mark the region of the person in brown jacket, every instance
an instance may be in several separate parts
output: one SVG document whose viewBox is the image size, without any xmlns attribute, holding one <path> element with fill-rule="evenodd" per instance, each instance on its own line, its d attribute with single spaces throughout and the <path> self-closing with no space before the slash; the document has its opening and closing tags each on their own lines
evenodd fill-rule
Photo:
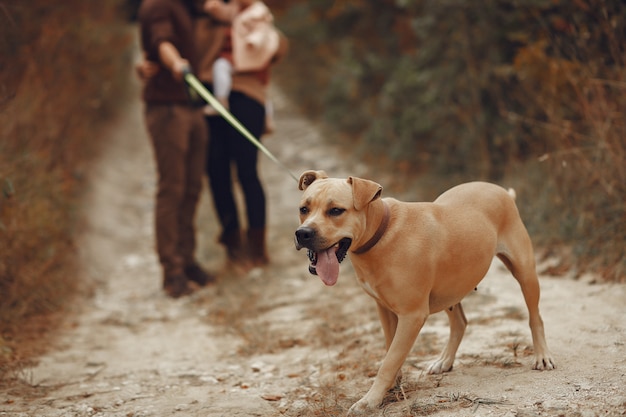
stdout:
<svg viewBox="0 0 626 417">
<path fill-rule="evenodd" d="M 140 37 L 145 60 L 159 63 L 155 73 L 145 79 L 142 97 L 145 103 L 145 122 L 150 136 L 158 171 L 158 182 L 155 213 L 156 248 L 163 271 L 163 287 L 168 296 L 175 298 L 188 294 L 192 291 L 189 280 L 201 285 L 214 281 L 214 277 L 203 270 L 196 261 L 194 255 L 196 243 L 194 221 L 197 205 L 202 187 L 208 133 L 201 106 L 192 104 L 183 79 L 184 73 L 198 67 L 199 61 L 196 47 L 194 25 L 194 6 L 191 0 L 143 0 L 139 10 Z"/>
</svg>

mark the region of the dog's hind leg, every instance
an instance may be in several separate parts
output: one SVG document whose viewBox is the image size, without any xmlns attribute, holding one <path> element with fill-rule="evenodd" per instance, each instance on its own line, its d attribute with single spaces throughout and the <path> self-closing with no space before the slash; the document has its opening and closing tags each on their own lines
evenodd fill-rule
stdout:
<svg viewBox="0 0 626 417">
<path fill-rule="evenodd" d="M 438 359 L 429 366 L 428 370 L 428 374 L 439 374 L 450 371 L 452 370 L 455 356 L 464 334 L 467 325 L 467 321 L 461 303 L 459 303 L 446 310 L 449 320 L 450 330 L 450 334 L 448 342 L 445 348 Z"/>
<path fill-rule="evenodd" d="M 521 288 L 529 314 L 529 324 L 532 336 L 535 359 L 535 363 L 532 369 L 543 370 L 553 370 L 556 366 L 546 343 L 543 321 L 540 314 L 539 309 L 540 288 L 530 239 L 525 230 L 522 236 L 526 236 L 523 242 L 525 250 L 514 253 L 510 250 L 499 252 L 498 256 L 516 279 Z"/>
<path fill-rule="evenodd" d="M 543 370 L 550 370 L 555 368 L 554 362 L 547 345 L 545 334 L 543 321 L 539 312 L 539 298 L 540 292 L 539 283 L 535 271 L 525 271 L 527 276 L 518 271 L 515 277 L 520 284 L 529 313 L 529 324 L 531 331 L 535 357 L 535 363 L 532 369 Z"/>
</svg>

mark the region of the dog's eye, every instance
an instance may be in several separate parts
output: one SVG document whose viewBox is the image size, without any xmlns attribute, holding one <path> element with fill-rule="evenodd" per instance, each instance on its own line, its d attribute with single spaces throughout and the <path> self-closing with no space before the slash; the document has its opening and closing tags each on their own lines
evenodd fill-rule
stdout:
<svg viewBox="0 0 626 417">
<path fill-rule="evenodd" d="M 328 212 L 329 215 L 335 217 L 339 216 L 345 212 L 345 209 L 341 208 L 331 208 Z"/>
<path fill-rule="evenodd" d="M 299 210 L 301 215 L 305 215 L 308 214 L 309 210 L 307 207 L 303 206 L 302 208 L 301 206 Z"/>
</svg>

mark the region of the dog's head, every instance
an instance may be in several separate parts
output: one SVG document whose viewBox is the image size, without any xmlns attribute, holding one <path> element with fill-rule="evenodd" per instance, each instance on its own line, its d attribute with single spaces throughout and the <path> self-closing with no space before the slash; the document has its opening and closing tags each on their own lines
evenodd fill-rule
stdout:
<svg viewBox="0 0 626 417">
<path fill-rule="evenodd" d="M 353 177 L 345 179 L 329 178 L 324 171 L 306 171 L 301 176 L 299 182 L 299 189 L 304 191 L 299 207 L 300 225 L 295 233 L 295 243 L 298 250 L 306 247 L 311 262 L 309 269 L 310 273 L 318 275 L 326 285 L 335 285 L 339 272 L 339 264 L 345 257 L 352 244 L 362 238 L 366 227 L 367 206 L 381 196 L 382 188 L 379 184 L 369 180 Z"/>
</svg>

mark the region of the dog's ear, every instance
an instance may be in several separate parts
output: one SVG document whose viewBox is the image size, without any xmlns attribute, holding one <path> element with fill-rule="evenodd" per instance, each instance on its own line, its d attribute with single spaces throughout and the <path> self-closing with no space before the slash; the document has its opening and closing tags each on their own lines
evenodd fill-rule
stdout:
<svg viewBox="0 0 626 417">
<path fill-rule="evenodd" d="M 381 197 L 382 190 L 382 186 L 375 182 L 368 180 L 355 177 L 349 177 L 347 181 L 352 185 L 353 193 L 354 206 L 356 210 L 362 210 L 367 204 Z"/>
<path fill-rule="evenodd" d="M 304 190 L 310 185 L 317 179 L 324 179 L 329 177 L 324 171 L 315 171 L 309 170 L 301 174 L 299 181 L 299 190 Z"/>
</svg>

